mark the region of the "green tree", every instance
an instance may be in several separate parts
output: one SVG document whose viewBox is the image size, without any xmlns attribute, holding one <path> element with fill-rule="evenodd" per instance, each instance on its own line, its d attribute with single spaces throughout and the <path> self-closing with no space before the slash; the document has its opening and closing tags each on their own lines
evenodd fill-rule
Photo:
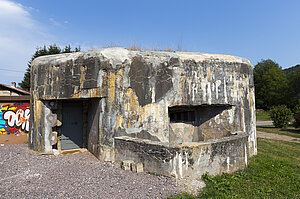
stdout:
<svg viewBox="0 0 300 199">
<path fill-rule="evenodd" d="M 37 48 L 31 59 L 27 64 L 28 66 L 24 75 L 23 80 L 19 85 L 22 89 L 29 91 L 30 89 L 30 76 L 31 64 L 34 59 L 41 56 L 48 55 L 64 53 L 78 52 L 80 51 L 80 47 L 76 47 L 73 52 L 70 45 L 68 45 L 62 50 L 57 46 L 54 43 L 53 45 L 49 45 L 47 48 L 45 45 L 43 47 Z"/>
<path fill-rule="evenodd" d="M 256 104 L 257 108 L 268 109 L 274 106 L 278 105 L 283 104 L 286 96 L 288 87 L 288 83 L 287 78 L 285 74 L 277 63 L 269 59 L 267 59 L 257 63 L 254 68 L 254 80 L 255 86 Z"/>
<path fill-rule="evenodd" d="M 288 106 L 292 109 L 298 104 L 299 104 L 300 98 L 300 68 L 299 66 L 296 70 L 292 71 L 287 74 L 289 90 L 288 88 L 288 95 L 287 102 Z"/>
</svg>

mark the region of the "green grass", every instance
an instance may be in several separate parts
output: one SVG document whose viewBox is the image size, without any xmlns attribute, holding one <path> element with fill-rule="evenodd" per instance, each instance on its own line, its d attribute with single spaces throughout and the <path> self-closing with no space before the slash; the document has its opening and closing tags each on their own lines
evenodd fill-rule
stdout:
<svg viewBox="0 0 300 199">
<path fill-rule="evenodd" d="M 300 138 L 300 130 L 299 128 L 297 129 L 293 127 L 288 127 L 283 129 L 279 128 L 275 128 L 274 126 L 270 126 L 264 125 L 266 126 L 261 125 L 263 126 L 258 126 L 256 127 L 257 131 L 262 131 L 264 132 L 277 134 L 281 135 L 285 135 L 297 138 Z"/>
<path fill-rule="evenodd" d="M 266 121 L 271 120 L 270 115 L 269 117 L 269 112 L 268 111 L 258 110 L 256 112 L 256 120 Z"/>
<path fill-rule="evenodd" d="M 203 178 L 207 186 L 196 197 L 188 194 L 176 195 L 171 198 L 184 198 L 300 198 L 300 144 L 281 141 L 258 139 L 258 154 L 250 159 L 248 167 L 244 171 L 239 171 L 233 174 L 224 174 L 213 178 L 205 174 Z"/>
</svg>

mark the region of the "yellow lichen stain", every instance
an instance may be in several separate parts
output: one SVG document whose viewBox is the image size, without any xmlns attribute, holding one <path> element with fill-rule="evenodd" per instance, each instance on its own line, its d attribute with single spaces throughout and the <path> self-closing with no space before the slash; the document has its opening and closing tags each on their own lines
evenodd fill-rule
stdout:
<svg viewBox="0 0 300 199">
<path fill-rule="evenodd" d="M 35 101 L 34 99 L 34 110 L 35 124 L 35 128 L 38 129 L 40 116 L 41 115 L 42 107 L 42 103 L 41 101 L 36 99 Z"/>
<path fill-rule="evenodd" d="M 120 127 L 122 127 L 123 121 L 123 117 L 120 115 L 118 115 L 117 118 L 117 129 Z"/>
<path fill-rule="evenodd" d="M 173 106 L 175 104 L 174 100 L 171 100 L 169 104 L 171 106 Z"/>
<path fill-rule="evenodd" d="M 129 106 L 130 106 L 128 102 L 126 105 L 127 111 L 129 111 Z"/>
<path fill-rule="evenodd" d="M 183 84 L 185 81 L 185 77 L 181 77 L 180 79 L 180 83 Z"/>
<path fill-rule="evenodd" d="M 80 68 L 81 72 L 80 79 L 80 88 L 83 88 L 83 84 L 85 79 L 85 66 L 81 66 Z"/>
<path fill-rule="evenodd" d="M 252 102 L 252 91 L 250 91 L 250 94 L 249 105 L 251 108 Z"/>
<path fill-rule="evenodd" d="M 74 90 L 74 94 L 75 94 L 79 92 L 79 86 L 75 86 Z"/>
<path fill-rule="evenodd" d="M 180 80 L 180 90 L 183 90 L 186 80 L 185 77 L 181 77 Z"/>
<path fill-rule="evenodd" d="M 115 99 L 115 75 L 114 73 L 110 73 L 109 76 L 109 85 L 108 94 L 108 98 L 109 98 L 111 103 L 113 104 Z"/>
<path fill-rule="evenodd" d="M 92 98 L 97 97 L 101 97 L 101 87 L 96 87 L 98 88 L 94 88 L 90 89 L 89 94 L 90 97 Z"/>
<path fill-rule="evenodd" d="M 158 117 L 159 118 L 164 116 L 162 115 L 160 115 L 159 112 L 159 106 L 161 105 L 157 104 L 148 104 L 142 107 L 142 112 L 141 116 L 142 120 L 148 120 L 149 117 L 153 118 L 155 121 L 159 121 Z"/>
<path fill-rule="evenodd" d="M 127 93 L 127 94 L 129 98 L 129 109 L 133 111 L 138 111 L 139 107 L 139 105 L 137 97 L 134 92 L 131 88 L 128 88 Z"/>
<path fill-rule="evenodd" d="M 88 97 L 93 98 L 97 98 L 102 97 L 101 94 L 101 87 L 96 87 L 98 88 L 94 88 L 88 89 Z M 78 87 L 75 87 L 74 91 L 74 95 L 73 93 L 72 98 L 79 98 L 83 97 L 81 95 L 81 91 L 78 91 Z"/>
<path fill-rule="evenodd" d="M 73 93 L 72 98 L 80 98 L 80 92 L 74 94 Z"/>
<path fill-rule="evenodd" d="M 209 82 L 210 81 L 212 81 L 212 79 L 211 68 L 209 66 L 207 69 L 207 74 Z"/>
<path fill-rule="evenodd" d="M 137 120 L 141 120 L 142 114 L 142 107 L 139 105 L 138 98 L 132 88 L 128 88 L 128 89 L 124 91 L 123 95 L 125 99 L 124 102 L 125 102 L 124 105 L 126 109 L 128 114 L 126 117 L 128 120 L 127 124 L 128 128 L 129 128 L 134 125 L 139 121 Z M 136 116 L 141 116 L 137 118 Z"/>
</svg>

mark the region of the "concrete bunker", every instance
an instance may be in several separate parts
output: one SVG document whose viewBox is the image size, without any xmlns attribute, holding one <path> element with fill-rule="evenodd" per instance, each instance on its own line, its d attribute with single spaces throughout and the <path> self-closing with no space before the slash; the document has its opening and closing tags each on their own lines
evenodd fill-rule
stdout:
<svg viewBox="0 0 300 199">
<path fill-rule="evenodd" d="M 247 165 L 248 157 L 256 154 L 256 145 L 254 91 L 252 66 L 248 60 L 235 56 L 182 52 L 138 51 L 132 51 L 122 48 L 109 48 L 91 51 L 40 57 L 33 61 L 31 73 L 31 128 L 29 136 L 29 148 L 45 153 L 61 152 L 70 148 L 86 148 L 100 160 L 109 161 L 120 163 L 125 160 L 143 163 L 144 171 L 181 178 L 199 178 L 203 174 L 207 172 L 214 175 L 224 172 L 232 172 Z"/>
</svg>

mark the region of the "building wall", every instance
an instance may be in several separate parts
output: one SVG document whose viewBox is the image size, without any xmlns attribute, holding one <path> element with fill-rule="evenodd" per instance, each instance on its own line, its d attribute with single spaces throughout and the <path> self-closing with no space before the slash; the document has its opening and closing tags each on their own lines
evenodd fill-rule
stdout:
<svg viewBox="0 0 300 199">
<path fill-rule="evenodd" d="M 106 160 L 114 160 L 114 137 L 127 136 L 147 139 L 164 143 L 175 143 L 182 142 L 207 140 L 220 138 L 232 133 L 239 131 L 245 132 L 248 136 L 248 144 L 250 156 L 256 153 L 255 112 L 254 99 L 254 91 L 252 66 L 248 60 L 239 57 L 194 53 L 181 53 L 138 51 L 130 51 L 120 48 L 112 48 L 100 50 L 42 57 L 36 59 L 33 63 L 31 78 L 32 103 L 30 147 L 36 150 L 51 152 L 52 148 L 49 144 L 49 134 L 51 138 L 52 129 L 47 125 L 46 114 L 53 114 L 45 103 L 49 100 L 87 99 L 98 98 L 98 104 L 93 106 L 97 107 L 97 114 L 92 123 L 98 128 L 98 136 L 92 136 L 88 146 L 98 158 Z M 169 110 L 173 107 L 187 107 L 200 110 L 207 109 L 211 110 L 223 107 L 208 118 L 200 124 L 188 124 L 182 123 L 183 129 L 173 127 L 177 125 L 170 123 Z M 54 123 L 52 128 L 56 128 Z"/>
<path fill-rule="evenodd" d="M 0 90 L 0 96 L 19 96 L 21 95 L 17 93 L 9 90 Z"/>
</svg>

